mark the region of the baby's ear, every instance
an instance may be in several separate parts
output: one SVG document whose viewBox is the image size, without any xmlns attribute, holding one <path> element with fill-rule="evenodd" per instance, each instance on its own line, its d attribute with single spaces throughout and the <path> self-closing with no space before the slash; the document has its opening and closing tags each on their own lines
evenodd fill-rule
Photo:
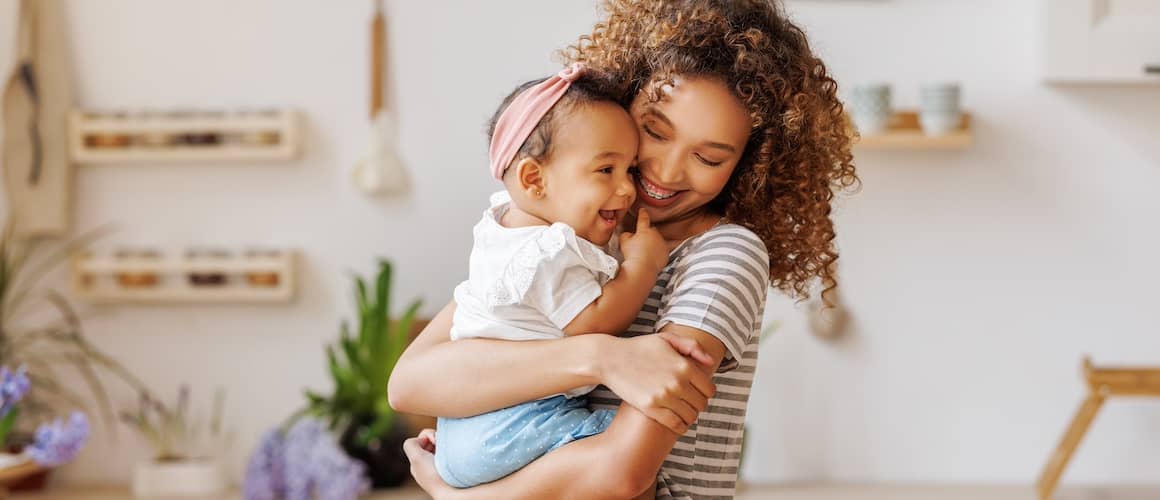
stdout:
<svg viewBox="0 0 1160 500">
<path fill-rule="evenodd" d="M 534 158 L 527 157 L 520 160 L 515 167 L 516 180 L 518 188 L 528 196 L 533 199 L 542 199 L 546 192 L 546 185 L 544 173 L 544 166 Z"/>
</svg>

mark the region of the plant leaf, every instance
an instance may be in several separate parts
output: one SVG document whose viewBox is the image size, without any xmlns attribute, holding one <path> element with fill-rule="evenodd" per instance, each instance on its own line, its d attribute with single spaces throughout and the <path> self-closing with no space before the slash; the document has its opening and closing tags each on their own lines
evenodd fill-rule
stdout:
<svg viewBox="0 0 1160 500">
<path fill-rule="evenodd" d="M 93 242 L 112 232 L 112 226 L 102 226 L 84 233 L 65 242 L 40 259 L 36 266 L 29 268 L 20 266 L 16 269 L 23 272 L 15 272 L 10 276 L 11 282 L 5 282 L 4 290 L 15 290 L 14 294 L 2 302 L 4 315 L 14 314 L 24 302 L 29 293 L 34 290 L 44 276 L 74 254 L 85 248 L 89 247 Z M 9 240 L 11 235 L 6 233 L 5 240 Z"/>
<path fill-rule="evenodd" d="M 92 390 L 94 396 L 97 400 L 98 407 L 105 425 L 107 429 L 111 434 L 115 432 L 113 413 L 112 407 L 105 389 L 96 373 L 93 369 L 88 358 L 82 355 L 73 355 L 72 358 L 75 366 Z"/>
<path fill-rule="evenodd" d="M 6 445 L 8 435 L 12 429 L 20 413 L 20 407 L 12 407 L 4 417 L 0 419 L 0 445 Z"/>
<path fill-rule="evenodd" d="M 393 412 L 379 413 L 373 422 L 367 427 L 361 430 L 357 436 L 356 439 L 360 445 L 367 446 L 371 440 L 384 437 L 391 428 L 395 420 L 395 416 Z"/>
</svg>

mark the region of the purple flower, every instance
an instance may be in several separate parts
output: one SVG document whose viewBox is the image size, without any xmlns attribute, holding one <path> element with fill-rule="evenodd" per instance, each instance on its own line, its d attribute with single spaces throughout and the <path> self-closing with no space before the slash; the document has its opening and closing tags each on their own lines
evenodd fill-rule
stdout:
<svg viewBox="0 0 1160 500">
<path fill-rule="evenodd" d="M 244 499 L 249 500 L 279 500 L 285 496 L 285 481 L 283 456 L 285 445 L 285 440 L 283 435 L 277 428 L 266 433 L 261 440 L 258 448 L 251 457 L 247 467 L 244 485 Z"/>
<path fill-rule="evenodd" d="M 328 438 L 326 429 L 317 419 L 303 418 L 295 423 L 287 432 L 284 453 L 284 457 L 286 493 L 285 500 L 312 500 L 312 493 L 316 483 L 315 475 L 311 468 L 317 443 Z"/>
<path fill-rule="evenodd" d="M 293 425 L 283 438 L 277 436 L 277 430 L 268 433 L 252 459 L 247 474 L 245 498 L 249 500 L 353 500 L 369 489 L 369 483 L 365 476 L 364 465 L 346 455 L 337 445 L 335 440 L 319 420 L 304 418 Z"/>
<path fill-rule="evenodd" d="M 15 372 L 10 371 L 6 366 L 0 369 L 0 417 L 7 415 L 18 401 L 20 401 L 30 388 L 30 381 L 27 375 L 25 367 L 21 367 Z"/>
<path fill-rule="evenodd" d="M 50 423 L 40 425 L 35 434 L 35 441 L 24 450 L 37 463 L 47 467 L 55 467 L 71 461 L 79 452 L 85 443 L 89 434 L 89 424 L 84 414 L 80 412 L 73 412 L 67 422 L 59 418 Z"/>
<path fill-rule="evenodd" d="M 369 483 L 365 476 L 365 467 L 362 463 L 352 459 L 336 445 L 334 439 L 327 435 L 325 439 L 316 443 L 311 463 L 311 470 L 316 482 L 316 491 L 318 500 L 350 500 L 355 499 L 369 488 Z"/>
</svg>

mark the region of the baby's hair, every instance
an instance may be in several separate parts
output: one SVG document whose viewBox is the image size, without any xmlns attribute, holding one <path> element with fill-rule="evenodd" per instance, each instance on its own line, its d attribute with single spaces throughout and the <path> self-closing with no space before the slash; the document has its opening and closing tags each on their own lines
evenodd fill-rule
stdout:
<svg viewBox="0 0 1160 500">
<path fill-rule="evenodd" d="M 559 127 L 560 119 L 583 106 L 604 102 L 621 105 L 616 85 L 605 74 L 588 70 L 574 81 L 560 100 L 548 111 L 521 146 L 512 161 L 507 167 L 511 167 L 523 159 L 529 157 L 541 162 L 547 161 L 551 155 L 554 134 Z M 497 122 L 502 114 L 517 96 L 528 89 L 548 79 L 540 78 L 521 84 L 504 99 L 489 121 L 487 131 L 488 142 L 492 140 Z"/>
</svg>

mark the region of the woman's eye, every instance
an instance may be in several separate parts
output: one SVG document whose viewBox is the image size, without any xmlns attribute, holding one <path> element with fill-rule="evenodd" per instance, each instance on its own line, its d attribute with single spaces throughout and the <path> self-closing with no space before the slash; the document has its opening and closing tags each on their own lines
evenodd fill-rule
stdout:
<svg viewBox="0 0 1160 500">
<path fill-rule="evenodd" d="M 721 161 L 711 161 L 705 158 L 698 154 L 695 155 L 699 161 L 708 166 L 714 167 L 719 166 L 725 162 Z"/>
<path fill-rule="evenodd" d="M 659 140 L 663 140 L 663 138 L 651 128 L 645 124 L 642 128 L 647 135 L 654 139 Z"/>
</svg>

